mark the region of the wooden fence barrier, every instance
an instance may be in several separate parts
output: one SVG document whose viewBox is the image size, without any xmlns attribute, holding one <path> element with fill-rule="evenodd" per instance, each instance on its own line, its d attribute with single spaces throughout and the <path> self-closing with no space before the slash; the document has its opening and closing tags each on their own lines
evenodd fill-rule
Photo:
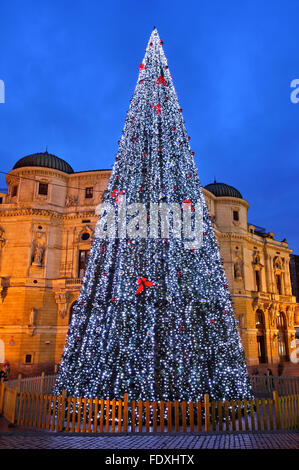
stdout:
<svg viewBox="0 0 299 470">
<path fill-rule="evenodd" d="M 56 377 L 55 375 L 46 375 L 43 371 L 40 376 L 32 377 L 28 377 L 22 378 L 20 373 L 17 379 L 11 380 L 5 382 L 7 388 L 13 389 L 17 388 L 19 392 L 43 393 L 50 393 L 54 386 Z"/>
<path fill-rule="evenodd" d="M 15 413 L 17 402 L 17 397 L 18 393 L 17 390 L 9 389 L 10 388 L 5 389 L 5 383 L 3 382 L 1 383 L 0 404 L 0 412 L 9 422 L 14 423 L 15 421 Z"/>
<path fill-rule="evenodd" d="M 204 402 L 169 402 L 129 401 L 126 393 L 123 400 L 113 400 L 76 397 L 65 396 L 65 391 L 59 396 L 49 394 L 21 392 L 7 388 L 2 382 L 0 393 L 0 412 L 11 422 L 23 426 L 33 427 L 53 431 L 63 431 L 76 433 L 87 432 L 172 432 L 191 432 L 259 430 L 290 429 L 299 429 L 299 394 L 281 397 L 274 390 L 272 399 L 259 399 L 217 402 L 209 400 L 209 395 L 204 395 Z"/>
<path fill-rule="evenodd" d="M 290 396 L 299 394 L 299 377 L 292 377 L 282 376 L 278 377 L 274 376 L 258 375 L 250 375 L 250 380 L 254 396 L 257 398 L 272 398 L 273 391 L 277 391 L 280 396 Z M 49 394 L 55 385 L 56 375 L 47 375 L 43 372 L 41 376 L 31 377 L 26 377 L 22 378 L 20 373 L 17 379 L 7 381 L 5 386 L 13 389 L 18 388 L 18 392 L 45 393 Z"/>
</svg>

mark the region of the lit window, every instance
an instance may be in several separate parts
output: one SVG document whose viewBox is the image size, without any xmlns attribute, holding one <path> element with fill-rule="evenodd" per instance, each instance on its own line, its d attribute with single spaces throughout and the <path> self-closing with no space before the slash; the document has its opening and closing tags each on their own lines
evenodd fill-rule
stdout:
<svg viewBox="0 0 299 470">
<path fill-rule="evenodd" d="M 93 187 L 88 187 L 86 188 L 85 189 L 85 198 L 93 198 Z"/>
<path fill-rule="evenodd" d="M 79 253 L 79 259 L 78 272 L 78 276 L 79 278 L 83 278 L 85 271 L 88 259 L 89 250 L 80 250 Z"/>
<path fill-rule="evenodd" d="M 38 194 L 41 195 L 47 195 L 48 193 L 48 184 L 46 183 L 39 183 Z"/>
</svg>

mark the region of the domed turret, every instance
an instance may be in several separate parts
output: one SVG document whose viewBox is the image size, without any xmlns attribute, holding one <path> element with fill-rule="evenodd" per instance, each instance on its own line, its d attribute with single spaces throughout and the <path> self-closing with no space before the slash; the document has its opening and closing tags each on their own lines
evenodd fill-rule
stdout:
<svg viewBox="0 0 299 470">
<path fill-rule="evenodd" d="M 236 198 L 243 199 L 243 198 L 240 192 L 235 188 L 227 184 L 218 182 L 217 183 L 215 179 L 214 183 L 211 183 L 205 186 L 205 189 L 212 193 L 213 194 L 217 197 L 232 197 Z"/>
<path fill-rule="evenodd" d="M 73 168 L 64 160 L 54 155 L 49 153 L 47 151 L 42 153 L 37 153 L 30 155 L 24 157 L 17 161 L 13 168 L 14 169 L 25 167 L 43 167 L 50 168 L 70 174 L 74 172 Z"/>
</svg>

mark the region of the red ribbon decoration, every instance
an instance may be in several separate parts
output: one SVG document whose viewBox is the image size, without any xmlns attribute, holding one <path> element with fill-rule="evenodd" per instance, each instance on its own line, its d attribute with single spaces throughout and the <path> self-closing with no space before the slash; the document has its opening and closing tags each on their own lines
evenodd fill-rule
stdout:
<svg viewBox="0 0 299 470">
<path fill-rule="evenodd" d="M 163 76 L 159 76 L 158 79 L 158 81 L 156 83 L 157 85 L 162 84 L 167 87 L 168 86 L 164 77 Z"/>
<path fill-rule="evenodd" d="M 139 286 L 136 292 L 136 294 L 137 294 L 141 293 L 144 289 L 145 286 L 149 286 L 150 287 L 154 285 L 154 283 L 147 280 L 148 279 L 144 277 L 137 279 L 137 283 Z"/>
<path fill-rule="evenodd" d="M 154 105 L 150 103 L 149 103 L 151 106 L 155 108 L 159 116 L 161 113 L 161 106 L 159 104 L 155 105 Z"/>
<path fill-rule="evenodd" d="M 140 71 L 141 70 L 144 70 L 146 68 L 144 64 L 142 62 L 139 66 Z"/>
<path fill-rule="evenodd" d="M 194 208 L 192 208 L 192 201 L 190 200 L 185 200 L 184 203 L 183 210 L 188 208 L 190 204 L 191 210 L 192 211 L 194 212 Z"/>
<path fill-rule="evenodd" d="M 117 205 L 119 204 L 119 200 L 118 195 L 124 194 L 124 191 L 120 190 L 122 191 L 113 190 L 113 192 L 111 192 L 111 196 L 113 199 L 114 197 Z"/>
</svg>

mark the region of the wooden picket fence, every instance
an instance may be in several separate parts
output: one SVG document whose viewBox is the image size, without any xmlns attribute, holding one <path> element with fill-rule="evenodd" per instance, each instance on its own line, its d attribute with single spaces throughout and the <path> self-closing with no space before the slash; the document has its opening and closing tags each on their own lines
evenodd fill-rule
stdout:
<svg viewBox="0 0 299 470">
<path fill-rule="evenodd" d="M 279 429 L 299 429 L 299 394 L 281 397 L 274 390 L 272 399 L 258 399 L 239 401 L 210 402 L 208 394 L 204 398 L 204 402 L 169 402 L 129 401 L 126 393 L 123 400 L 114 400 L 74 397 L 66 396 L 65 391 L 60 396 L 22 392 L 6 388 L 2 382 L 0 393 L 0 411 L 9 421 L 18 425 L 38 428 L 50 431 L 63 431 L 77 433 L 82 432 L 99 433 L 116 432 L 188 432 L 272 430 Z"/>
<path fill-rule="evenodd" d="M 11 380 L 5 382 L 6 388 L 15 389 L 17 388 L 19 392 L 42 393 L 50 393 L 53 388 L 55 384 L 56 379 L 56 375 L 46 375 L 43 371 L 40 376 L 27 377 L 23 377 L 20 373 L 17 379 Z"/>
<path fill-rule="evenodd" d="M 4 414 L 3 415 L 9 422 L 14 423 L 15 421 L 15 414 L 17 403 L 18 393 L 17 389 L 6 388 L 4 383 L 1 383 L 0 394 L 0 414 Z"/>
</svg>

